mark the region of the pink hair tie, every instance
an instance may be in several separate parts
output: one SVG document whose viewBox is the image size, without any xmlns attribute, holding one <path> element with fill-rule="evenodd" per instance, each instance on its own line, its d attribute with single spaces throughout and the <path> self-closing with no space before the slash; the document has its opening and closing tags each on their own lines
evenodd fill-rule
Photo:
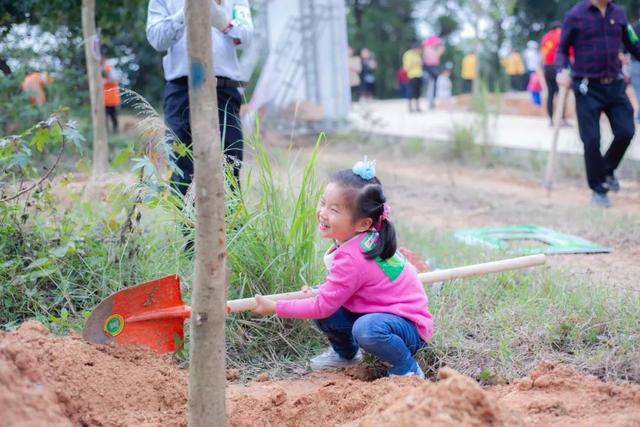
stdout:
<svg viewBox="0 0 640 427">
<path fill-rule="evenodd" d="M 388 220 L 391 211 L 389 206 L 386 202 L 383 205 L 383 212 L 380 216 L 374 228 L 379 232 L 382 226 L 382 222 L 385 220 Z"/>
</svg>

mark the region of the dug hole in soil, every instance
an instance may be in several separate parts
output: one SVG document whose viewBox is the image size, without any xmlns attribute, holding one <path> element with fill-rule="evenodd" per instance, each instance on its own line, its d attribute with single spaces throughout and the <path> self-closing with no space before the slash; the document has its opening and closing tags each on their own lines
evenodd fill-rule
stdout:
<svg viewBox="0 0 640 427">
<path fill-rule="evenodd" d="M 384 378 L 372 381 L 358 379 L 358 371 L 312 373 L 301 379 L 271 381 L 267 378 L 245 385 L 227 384 L 227 423 L 232 426 L 429 426 L 597 425 L 640 426 L 640 386 L 606 384 L 594 378 L 581 375 L 570 368 L 550 363 L 541 363 L 528 376 L 508 385 L 482 388 L 472 379 L 446 368 L 440 371 L 440 382 L 422 381 L 416 378 Z M 84 342 L 78 335 L 54 336 L 41 324 L 29 320 L 15 332 L 0 332 L 0 426 L 186 426 L 187 372 L 178 368 L 168 356 L 160 356 L 146 349 L 134 347 L 100 346 Z"/>
</svg>

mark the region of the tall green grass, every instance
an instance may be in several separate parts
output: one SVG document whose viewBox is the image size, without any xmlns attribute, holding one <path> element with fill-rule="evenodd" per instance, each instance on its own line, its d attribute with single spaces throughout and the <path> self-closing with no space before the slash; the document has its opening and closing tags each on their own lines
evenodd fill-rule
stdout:
<svg viewBox="0 0 640 427">
<path fill-rule="evenodd" d="M 323 276 L 322 258 L 318 240 L 315 210 L 322 188 L 316 177 L 317 154 L 325 137 L 319 135 L 307 163 L 299 164 L 294 150 L 289 150 L 280 165 L 257 132 L 245 140 L 245 162 L 243 166 L 243 180 L 237 186 L 230 167 L 226 168 L 225 188 L 228 286 L 228 299 L 250 297 L 258 293 L 263 295 L 297 290 L 303 286 L 319 284 Z M 247 313 L 228 315 L 226 322 L 227 361 L 230 366 L 242 367 L 243 374 L 269 369 L 275 373 L 299 369 L 302 362 L 318 349 L 322 343 L 321 336 L 308 321 L 275 318 L 260 318 Z M 176 220 L 183 232 L 182 244 L 194 238 L 195 213 L 188 195 L 184 200 L 169 188 L 164 187 L 166 197 L 156 198 L 166 215 Z M 185 283 L 191 283 L 191 272 L 183 276 Z M 185 300 L 190 301 L 190 288 L 185 287 Z M 186 361 L 187 354 L 183 350 L 177 357 Z M 192 249 L 187 251 L 187 256 L 193 256 Z"/>
<path fill-rule="evenodd" d="M 316 179 L 315 165 L 322 138 L 318 138 L 308 162 L 300 168 L 292 158 L 294 153 L 289 151 L 285 161 L 294 167 L 279 167 L 277 172 L 265 145 L 257 133 L 245 142 L 254 161 L 246 166 L 248 173 L 241 191 L 230 189 L 227 194 L 229 208 L 227 234 L 228 267 L 230 271 L 230 277 L 228 294 L 230 299 L 251 296 L 257 293 L 269 294 L 300 289 L 304 285 L 318 284 L 322 277 L 321 257 L 319 253 L 315 211 L 321 188 Z M 305 321 L 276 318 L 257 318 L 247 314 L 238 314 L 227 317 L 227 351 L 231 365 L 256 366 L 256 370 L 268 367 L 280 370 L 294 365 L 309 356 L 320 344 L 320 335 L 314 331 L 310 323 Z"/>
<path fill-rule="evenodd" d="M 566 363 L 607 380 L 621 380 L 640 381 L 640 365 L 636 362 L 640 357 L 640 293 L 620 290 L 595 283 L 577 281 L 571 277 L 549 267 L 537 267 L 530 269 L 503 273 L 447 282 L 439 292 L 427 286 L 430 297 L 430 308 L 435 320 L 436 332 L 427 349 L 419 353 L 423 366 L 433 372 L 446 365 L 479 379 L 490 377 L 515 378 L 525 375 L 541 360 L 551 360 Z M 511 255 L 468 246 L 443 233 L 410 233 L 400 231 L 409 245 L 434 259 L 442 268 L 506 258 Z"/>
</svg>

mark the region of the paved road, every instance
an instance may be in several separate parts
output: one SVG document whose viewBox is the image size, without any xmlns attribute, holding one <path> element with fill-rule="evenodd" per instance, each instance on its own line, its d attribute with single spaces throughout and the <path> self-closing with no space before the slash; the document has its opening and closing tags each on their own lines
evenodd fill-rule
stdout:
<svg viewBox="0 0 640 427">
<path fill-rule="evenodd" d="M 353 105 L 352 122 L 357 130 L 406 137 L 416 137 L 445 141 L 450 140 L 452 129 L 456 126 L 474 126 L 479 129 L 477 123 L 480 119 L 479 115 L 469 112 L 443 111 L 437 110 L 408 114 L 406 100 L 386 100 L 382 101 L 373 101 L 364 105 Z M 544 151 L 548 151 L 551 145 L 553 131 L 546 117 L 529 117 L 503 114 L 497 117 L 490 115 L 489 132 L 489 139 L 493 145 Z M 573 127 L 561 129 L 558 147 L 559 152 L 574 153 L 582 153 L 582 146 L 575 121 L 572 121 Z M 640 130 L 638 130 L 625 157 L 640 161 Z M 601 125 L 602 133 L 603 149 L 609 145 L 613 136 L 607 119 L 603 118 Z M 478 130 L 478 139 L 482 139 Z"/>
</svg>

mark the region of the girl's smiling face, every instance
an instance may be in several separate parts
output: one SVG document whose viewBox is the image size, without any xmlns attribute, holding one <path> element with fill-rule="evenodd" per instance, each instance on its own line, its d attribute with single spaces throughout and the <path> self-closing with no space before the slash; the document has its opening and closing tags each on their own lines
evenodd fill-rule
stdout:
<svg viewBox="0 0 640 427">
<path fill-rule="evenodd" d="M 370 218 L 362 218 L 354 221 L 354 214 L 352 204 L 350 201 L 356 195 L 350 194 L 355 190 L 346 189 L 338 184 L 330 182 L 326 187 L 324 192 L 319 201 L 316 213 L 318 221 L 319 232 L 323 238 L 334 239 L 339 244 L 346 242 L 357 234 L 366 231 L 371 227 L 372 221 Z"/>
</svg>

